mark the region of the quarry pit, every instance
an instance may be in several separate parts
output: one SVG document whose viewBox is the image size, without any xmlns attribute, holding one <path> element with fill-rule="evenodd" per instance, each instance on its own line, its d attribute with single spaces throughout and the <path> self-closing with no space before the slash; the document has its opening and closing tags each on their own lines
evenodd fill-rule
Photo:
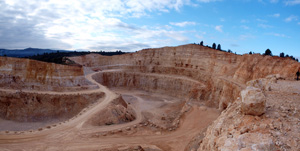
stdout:
<svg viewBox="0 0 300 151">
<path fill-rule="evenodd" d="M 238 150 L 250 148 L 258 144 L 259 149 L 288 149 L 292 150 L 298 148 L 299 140 L 288 140 L 300 134 L 291 132 L 300 130 L 295 119 L 299 118 L 299 99 L 300 89 L 296 82 L 292 82 L 295 71 L 300 67 L 299 63 L 289 59 L 258 55 L 237 55 L 212 49 L 202 46 L 192 44 L 175 47 L 168 47 L 153 49 L 147 49 L 132 53 L 111 57 L 92 54 L 68 58 L 77 63 L 77 66 L 59 65 L 30 60 L 1 57 L 0 62 L 1 79 L 0 96 L 0 150 L 101 150 L 147 150 L 151 151 L 168 150 Z M 241 101 L 241 91 L 246 89 L 250 86 L 259 87 L 266 97 L 266 110 L 262 116 L 245 115 L 240 111 Z M 278 128 L 282 135 L 286 132 L 285 139 L 273 136 Z M 263 141 L 253 142 L 249 141 L 256 136 L 262 136 Z M 281 97 L 287 97 L 288 105 L 282 105 Z M 254 84 L 248 81 L 259 80 Z M 291 95 L 277 95 L 282 93 Z M 287 128 L 289 124 L 295 125 Z M 243 145 L 239 145 L 241 141 Z"/>
</svg>

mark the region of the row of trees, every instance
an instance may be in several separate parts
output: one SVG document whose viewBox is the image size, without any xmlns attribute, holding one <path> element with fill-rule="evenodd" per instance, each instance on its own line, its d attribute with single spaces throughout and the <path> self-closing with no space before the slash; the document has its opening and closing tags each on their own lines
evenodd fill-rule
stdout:
<svg viewBox="0 0 300 151">
<path fill-rule="evenodd" d="M 109 56 L 125 54 L 125 52 L 123 52 L 120 50 L 113 52 L 97 51 L 99 52 L 82 51 L 77 52 L 77 51 L 62 52 L 56 51 L 58 52 L 49 53 L 45 53 L 40 55 L 38 54 L 33 56 L 27 57 L 25 58 L 29 58 L 35 60 L 41 61 L 54 63 L 61 64 L 65 64 L 65 60 L 62 58 L 69 57 L 85 55 L 92 53 L 94 53 L 102 55 Z"/>
<path fill-rule="evenodd" d="M 287 53 L 286 56 L 284 52 L 283 52 L 279 54 L 279 57 L 286 58 L 290 58 L 294 60 L 299 62 L 299 60 L 291 55 L 290 57 Z M 268 48 L 265 52 L 265 53 L 262 54 L 265 55 L 273 56 L 272 51 L 269 49 Z M 249 54 L 253 54 L 250 50 Z"/>
<path fill-rule="evenodd" d="M 221 45 L 219 43 L 217 46 L 215 42 L 214 44 L 213 42 L 212 47 L 209 48 L 212 48 L 217 50 L 221 50 Z M 204 46 L 204 44 L 202 40 L 199 45 Z M 208 47 L 210 46 L 206 46 Z"/>
<path fill-rule="evenodd" d="M 221 45 L 220 44 L 216 45 L 216 43 L 213 43 L 211 47 L 207 45 L 205 46 L 207 47 L 218 50 L 223 51 L 225 51 L 221 49 Z M 296 58 L 292 56 L 289 56 L 287 53 L 285 56 L 284 52 L 283 52 L 278 55 L 281 57 L 286 58 L 290 58 L 294 60 L 299 62 L 300 61 Z M 263 55 L 266 55 L 273 56 L 272 51 L 269 49 L 267 49 Z M 204 42 L 202 40 L 199 44 L 199 45 L 204 46 Z M 227 52 L 232 53 L 233 53 L 229 48 Z M 254 52 L 250 51 L 249 54 L 254 54 Z"/>
</svg>

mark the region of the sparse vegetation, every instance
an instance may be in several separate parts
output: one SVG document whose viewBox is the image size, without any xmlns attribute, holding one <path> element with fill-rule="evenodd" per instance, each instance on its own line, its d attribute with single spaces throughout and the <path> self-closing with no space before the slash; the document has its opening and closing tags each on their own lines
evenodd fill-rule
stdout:
<svg viewBox="0 0 300 151">
<path fill-rule="evenodd" d="M 201 40 L 200 45 L 203 46 L 203 41 L 202 42 Z"/>
<path fill-rule="evenodd" d="M 280 52 L 280 57 L 285 57 L 285 55 L 283 51 L 281 54 Z"/>
<path fill-rule="evenodd" d="M 271 50 L 269 49 L 267 49 L 263 55 L 266 55 L 273 56 Z"/>
<path fill-rule="evenodd" d="M 225 52 L 227 51 L 221 49 L 221 44 L 216 45 L 216 43 L 213 43 L 211 47 L 207 45 L 205 45 L 205 48 L 206 47 L 222 51 L 226 51 Z M 299 62 L 299 59 L 296 58 L 292 56 L 289 56 L 287 53 L 286 56 L 284 52 L 283 52 L 279 54 L 279 57 L 286 58 L 290 58 L 298 62 Z M 265 53 L 262 54 L 265 55 L 273 56 L 272 51 L 270 49 L 266 49 Z M 236 51 L 235 53 L 230 49 L 228 49 L 227 52 L 232 53 L 236 54 Z M 202 40 L 199 44 L 199 45 L 204 46 L 204 45 L 203 41 Z M 255 53 L 251 51 L 247 54 L 251 54 L 249 55 L 255 54 Z"/>
<path fill-rule="evenodd" d="M 36 55 L 28 57 L 27 58 L 40 61 L 55 63 L 60 64 L 65 64 L 65 61 L 67 60 L 63 59 L 67 57 L 78 56 L 85 55 L 89 54 L 94 53 L 102 55 L 109 56 L 125 54 L 125 52 L 123 52 L 119 50 L 120 51 L 110 52 L 101 51 L 97 52 L 89 52 L 91 51 L 81 52 L 74 51 L 66 52 L 59 52 L 59 51 L 51 53 L 45 53 L 42 55 Z"/>
<path fill-rule="evenodd" d="M 213 50 L 214 49 L 216 49 L 216 44 L 214 42 L 212 45 Z"/>
<path fill-rule="evenodd" d="M 221 50 L 221 45 L 219 44 L 218 43 L 217 50 Z"/>
</svg>

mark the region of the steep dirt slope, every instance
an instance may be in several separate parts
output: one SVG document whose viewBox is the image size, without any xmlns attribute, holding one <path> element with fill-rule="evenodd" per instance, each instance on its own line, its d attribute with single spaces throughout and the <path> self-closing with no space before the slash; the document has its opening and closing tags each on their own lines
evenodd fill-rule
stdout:
<svg viewBox="0 0 300 151">
<path fill-rule="evenodd" d="M 0 57 L 0 88 L 24 89 L 45 90 L 68 91 L 73 90 L 93 88 L 94 87 L 89 85 L 92 84 L 84 78 L 84 72 L 82 67 L 78 66 L 69 66 L 43 62 L 27 59 L 14 58 L 6 57 Z"/>
<path fill-rule="evenodd" d="M 135 53 L 109 57 L 94 54 L 77 57 L 71 57 L 70 59 L 84 66 L 92 67 L 94 70 L 111 69 L 122 69 L 122 71 L 118 70 L 113 70 L 110 72 L 103 73 L 96 78 L 100 82 L 105 85 L 112 87 L 117 87 L 136 88 L 156 92 L 161 92 L 166 94 L 193 100 L 205 101 L 206 105 L 213 106 L 225 109 L 229 103 L 233 102 L 235 98 L 239 96 L 239 92 L 245 88 L 245 83 L 250 80 L 264 77 L 270 74 L 278 74 L 288 79 L 292 79 L 300 66 L 297 62 L 287 58 L 264 56 L 256 54 L 252 55 L 237 55 L 212 49 L 205 47 L 191 44 L 175 47 L 167 47 L 155 49 L 146 49 Z"/>
</svg>

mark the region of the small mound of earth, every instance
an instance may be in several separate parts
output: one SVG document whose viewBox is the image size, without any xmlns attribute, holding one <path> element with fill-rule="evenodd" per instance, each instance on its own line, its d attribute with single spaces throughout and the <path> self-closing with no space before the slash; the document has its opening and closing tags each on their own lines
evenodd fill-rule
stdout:
<svg viewBox="0 0 300 151">
<path fill-rule="evenodd" d="M 130 122 L 136 119 L 136 116 L 134 110 L 125 102 L 121 96 L 119 96 L 119 97 L 112 101 L 107 107 L 96 114 L 87 122 L 88 125 L 97 126 L 112 125 L 116 124 L 120 124 Z"/>
</svg>

